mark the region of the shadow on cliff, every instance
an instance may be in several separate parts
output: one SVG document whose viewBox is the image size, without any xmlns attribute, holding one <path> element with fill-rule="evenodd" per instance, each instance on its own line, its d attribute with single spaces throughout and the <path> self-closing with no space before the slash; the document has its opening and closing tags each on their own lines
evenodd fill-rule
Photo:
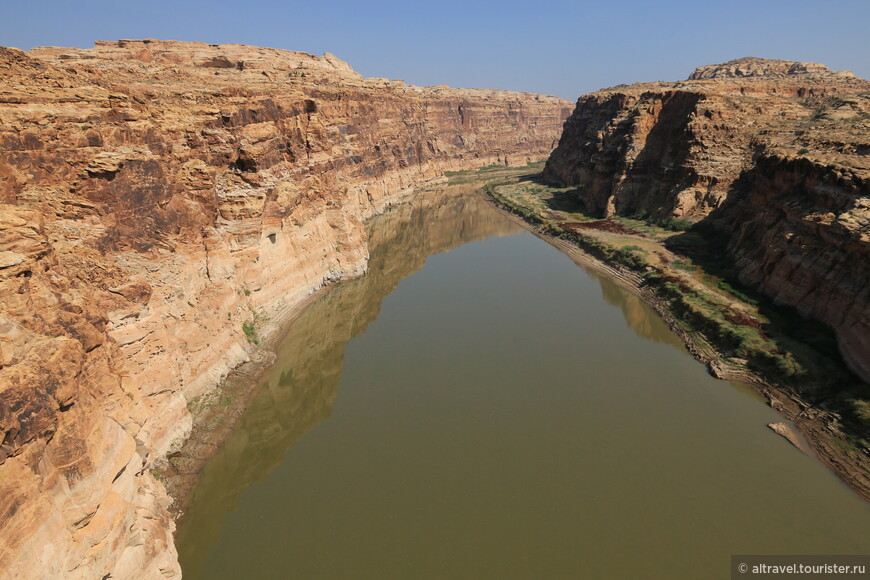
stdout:
<svg viewBox="0 0 870 580">
<path fill-rule="evenodd" d="M 618 96 L 608 100 L 602 115 L 591 111 L 577 119 L 571 127 L 573 143 L 569 146 L 565 140 L 570 131 L 567 123 L 559 147 L 553 152 L 544 169 L 542 184 L 563 187 L 570 184 L 583 184 L 586 188 L 579 194 L 589 215 L 600 218 L 611 211 L 628 216 L 642 213 L 657 218 L 667 217 L 675 206 L 676 193 L 695 184 L 698 179 L 688 159 L 694 142 L 689 126 L 702 94 L 686 91 L 672 91 L 664 94 L 660 100 L 643 97 L 644 109 L 622 117 L 617 113 L 626 105 Z M 636 156 L 628 160 L 635 145 L 641 147 Z M 615 176 L 622 176 L 615 182 Z"/>
<path fill-rule="evenodd" d="M 643 147 L 625 173 L 625 178 L 621 184 L 617 204 L 617 212 L 622 215 L 632 215 L 644 212 L 656 218 L 664 218 L 673 213 L 676 192 L 692 186 L 698 178 L 688 159 L 693 141 L 688 126 L 698 105 L 703 96 L 699 93 L 676 91 L 663 100 L 661 109 L 644 142 Z"/>
<path fill-rule="evenodd" d="M 870 397 L 870 387 L 849 370 L 841 354 L 835 330 L 826 324 L 804 316 L 794 307 L 779 303 L 762 293 L 760 289 L 740 278 L 741 269 L 734 257 L 733 250 L 739 235 L 738 224 L 752 217 L 746 214 L 745 204 L 755 185 L 755 170 L 745 170 L 732 184 L 722 205 L 685 232 L 668 238 L 664 244 L 670 251 L 688 258 L 701 270 L 701 275 L 715 286 L 739 300 L 756 306 L 760 315 L 766 320 L 760 330 L 776 344 L 781 353 L 790 353 L 805 371 L 792 380 L 780 377 L 800 393 L 808 403 L 838 410 L 855 431 L 866 437 L 870 434 L 865 422 L 855 417 L 849 399 Z"/>
</svg>

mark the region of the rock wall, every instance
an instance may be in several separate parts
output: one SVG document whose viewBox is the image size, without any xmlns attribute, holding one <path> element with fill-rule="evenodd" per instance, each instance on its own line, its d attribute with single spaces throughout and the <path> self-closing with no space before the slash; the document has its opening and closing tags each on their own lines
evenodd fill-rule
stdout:
<svg viewBox="0 0 870 580">
<path fill-rule="evenodd" d="M 557 184 L 578 186 L 577 195 L 589 211 L 603 215 L 645 216 L 657 220 L 672 218 L 713 221 L 730 235 L 728 250 L 737 262 L 742 279 L 777 300 L 835 328 L 844 358 L 865 381 L 870 381 L 870 328 L 868 296 L 870 241 L 870 83 L 847 72 L 834 72 L 819 64 L 749 58 L 698 68 L 687 81 L 619 86 L 581 97 L 545 167 L 545 178 Z"/>
<path fill-rule="evenodd" d="M 364 273 L 368 254 L 362 221 L 445 172 L 495 163 L 522 163 L 547 156 L 570 109 L 554 97 L 496 91 L 407 86 L 403 82 L 363 78 L 337 58 L 244 46 L 147 41 L 98 42 L 93 49 L 43 48 L 28 53 L 0 48 L 0 398 L 0 569 L 11 578 L 177 577 L 179 573 L 165 489 L 149 470 L 185 441 L 192 423 L 187 404 L 211 390 L 229 370 L 247 359 L 258 340 L 276 331 L 296 303 L 329 281 Z"/>
<path fill-rule="evenodd" d="M 841 351 L 850 367 L 866 381 L 870 381 L 870 243 L 870 176 L 861 176 L 844 168 L 818 164 L 807 159 L 775 155 L 758 155 L 748 186 L 751 192 L 737 207 L 729 250 L 736 260 L 742 280 L 756 287 L 779 302 L 793 305 L 804 315 L 827 323 L 836 330 Z"/>
<path fill-rule="evenodd" d="M 747 136 L 737 134 L 733 129 L 734 111 L 719 107 L 702 93 L 690 90 L 666 90 L 658 92 L 645 91 L 634 94 L 618 92 L 587 95 L 580 98 L 574 112 L 567 122 L 559 146 L 548 160 L 545 176 L 566 185 L 582 186 L 581 196 L 588 210 L 603 216 L 646 214 L 652 217 L 704 215 L 722 203 L 735 176 L 748 166 L 751 156 Z M 717 146 L 713 151 L 708 150 L 713 143 Z"/>
</svg>

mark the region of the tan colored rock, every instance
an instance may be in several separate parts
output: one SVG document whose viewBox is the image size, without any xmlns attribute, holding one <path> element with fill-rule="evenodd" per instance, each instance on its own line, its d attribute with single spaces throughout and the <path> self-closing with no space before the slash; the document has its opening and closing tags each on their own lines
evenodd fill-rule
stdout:
<svg viewBox="0 0 870 580">
<path fill-rule="evenodd" d="M 39 48 L 28 53 L 0 47 L 0 238 L 0 570 L 14 578 L 179 577 L 167 494 L 149 470 L 182 445 L 192 428 L 187 403 L 210 392 L 225 375 L 254 352 L 241 327 L 252 322 L 261 337 L 276 331 L 291 308 L 328 281 L 364 274 L 368 258 L 364 220 L 446 172 L 496 163 L 520 164 L 545 157 L 554 146 L 570 103 L 552 97 L 499 91 L 420 87 L 364 79 L 338 58 L 247 46 L 144 40 L 99 41 L 93 49 Z"/>
<path fill-rule="evenodd" d="M 767 425 L 773 431 L 784 438 L 800 451 L 812 455 L 812 452 L 809 450 L 797 431 L 789 424 L 784 422 L 775 422 Z"/>
<path fill-rule="evenodd" d="M 20 264 L 26 260 L 26 256 L 12 251 L 0 251 L 0 269 L 11 267 Z"/>
<path fill-rule="evenodd" d="M 763 77 L 768 78 L 785 77 L 803 75 L 853 77 L 852 71 L 833 71 L 823 64 L 749 57 L 745 57 L 717 65 L 710 65 L 699 67 L 689 76 L 689 80 L 698 80 L 732 78 Z"/>
</svg>

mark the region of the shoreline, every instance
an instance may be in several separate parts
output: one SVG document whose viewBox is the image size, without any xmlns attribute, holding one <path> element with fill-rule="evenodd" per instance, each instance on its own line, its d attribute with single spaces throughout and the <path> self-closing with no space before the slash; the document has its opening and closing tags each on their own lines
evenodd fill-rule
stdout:
<svg viewBox="0 0 870 580">
<path fill-rule="evenodd" d="M 482 196 L 507 218 L 570 257 L 579 266 L 594 269 L 640 298 L 656 312 L 680 339 L 692 357 L 706 366 L 709 373 L 716 378 L 744 383 L 765 398 L 768 405 L 793 424 L 808 443 L 814 456 L 825 465 L 846 485 L 865 500 L 870 501 L 870 479 L 863 473 L 859 463 L 852 460 L 835 441 L 839 440 L 831 433 L 834 416 L 828 412 L 812 408 L 794 393 L 787 393 L 754 372 L 727 359 L 699 333 L 689 331 L 672 315 L 664 301 L 643 285 L 641 276 L 593 257 L 574 243 L 549 234 L 501 205 L 482 188 L 496 176 L 485 176 L 481 179 L 468 179 L 481 184 L 477 194 Z M 293 324 L 307 309 L 334 289 L 337 284 L 359 276 L 349 275 L 332 280 L 298 302 L 285 306 L 262 327 L 258 346 L 251 351 L 249 359 L 233 368 L 191 411 L 195 424 L 181 454 L 170 454 L 162 466 L 154 470 L 173 500 L 170 511 L 176 525 L 186 517 L 185 511 L 202 469 L 220 446 L 237 427 L 262 377 L 275 362 L 275 349 L 292 330 Z M 452 182 L 445 177 L 423 184 L 417 191 Z M 410 201 L 412 195 L 402 195 L 383 210 Z M 383 212 L 371 215 L 370 219 Z"/>
<path fill-rule="evenodd" d="M 735 381 L 746 384 L 766 399 L 768 405 L 793 424 L 812 449 L 812 455 L 834 473 L 840 481 L 866 501 L 870 502 L 870 473 L 867 468 L 870 460 L 856 461 L 846 453 L 835 433 L 837 418 L 830 412 L 814 408 L 801 399 L 799 395 L 780 389 L 772 382 L 747 368 L 728 359 L 700 333 L 687 330 L 668 309 L 667 304 L 647 287 L 643 286 L 639 276 L 594 257 L 575 244 L 543 231 L 541 227 L 531 223 L 502 205 L 496 198 L 481 188 L 480 193 L 495 207 L 507 217 L 565 254 L 582 267 L 589 267 L 608 276 L 611 280 L 640 298 L 655 311 L 681 340 L 692 357 L 706 366 L 709 373 L 717 379 Z"/>
<path fill-rule="evenodd" d="M 340 283 L 356 279 L 367 274 L 367 268 L 361 272 L 349 272 L 330 280 L 298 301 L 286 304 L 258 325 L 256 340 L 246 360 L 233 367 L 212 389 L 200 397 L 187 402 L 193 422 L 190 434 L 178 451 L 168 454 L 165 459 L 150 471 L 161 481 L 172 501 L 168 511 L 176 525 L 173 537 L 177 534 L 179 524 L 185 517 L 191 494 L 198 481 L 201 471 L 221 446 L 236 429 L 259 385 L 261 379 L 275 363 L 277 348 L 293 329 L 294 323 L 312 306 L 327 295 Z M 443 176 L 427 180 L 416 187 L 405 190 L 391 200 L 381 209 L 367 216 L 364 223 L 412 201 L 416 194 L 422 194 L 448 184 L 448 177 Z"/>
<path fill-rule="evenodd" d="M 358 277 L 349 275 L 331 281 L 292 305 L 288 305 L 274 317 L 270 319 L 268 327 L 261 331 L 256 347 L 251 351 L 248 359 L 234 367 L 215 387 L 200 399 L 189 402 L 189 409 L 193 418 L 193 424 L 190 435 L 179 452 L 169 453 L 163 463 L 151 470 L 160 480 L 173 502 L 169 507 L 170 514 L 176 525 L 173 538 L 178 530 L 178 523 L 184 519 L 191 492 L 195 487 L 202 469 L 227 438 L 236 430 L 251 398 L 255 392 L 263 375 L 274 365 L 276 358 L 276 348 L 292 330 L 294 322 L 314 304 L 331 292 L 338 283 Z"/>
</svg>

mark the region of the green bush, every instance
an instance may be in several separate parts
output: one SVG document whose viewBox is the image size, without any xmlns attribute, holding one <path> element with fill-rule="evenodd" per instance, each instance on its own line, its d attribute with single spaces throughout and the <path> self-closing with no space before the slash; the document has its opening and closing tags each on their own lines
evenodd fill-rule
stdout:
<svg viewBox="0 0 870 580">
<path fill-rule="evenodd" d="M 730 284 L 726 280 L 719 279 L 717 282 L 717 287 L 729 293 L 743 302 L 754 305 L 758 305 L 758 300 L 752 298 L 743 292 Z"/>
<path fill-rule="evenodd" d="M 870 401 L 859 399 L 852 399 L 850 402 L 853 411 L 858 419 L 870 425 Z"/>
<path fill-rule="evenodd" d="M 254 320 L 253 321 L 243 323 L 242 329 L 248 341 L 256 345 L 260 344 L 257 336 L 256 329 Z"/>
<path fill-rule="evenodd" d="M 697 270 L 696 266 L 688 259 L 678 259 L 671 264 L 676 268 L 688 272 L 693 272 Z"/>
<path fill-rule="evenodd" d="M 688 231 L 695 225 L 690 221 L 685 219 L 672 217 L 668 217 L 657 222 L 656 225 L 672 231 Z"/>
<path fill-rule="evenodd" d="M 643 250 L 636 246 L 626 246 L 614 252 L 612 256 L 612 259 L 634 271 L 645 271 L 649 264 L 642 254 Z"/>
</svg>

